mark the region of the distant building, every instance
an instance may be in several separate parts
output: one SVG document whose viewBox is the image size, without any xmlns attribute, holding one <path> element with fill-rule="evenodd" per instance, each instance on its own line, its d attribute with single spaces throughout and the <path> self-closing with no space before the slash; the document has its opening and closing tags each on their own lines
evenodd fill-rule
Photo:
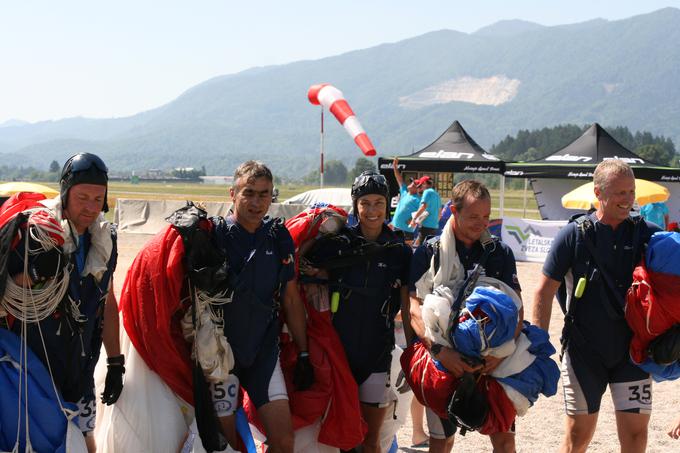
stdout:
<svg viewBox="0 0 680 453">
<path fill-rule="evenodd" d="M 233 176 L 200 176 L 201 181 L 205 184 L 222 185 L 233 185 Z"/>
<path fill-rule="evenodd" d="M 153 168 L 147 170 L 146 175 L 147 178 L 162 178 L 166 175 L 164 171 L 160 169 Z"/>
</svg>

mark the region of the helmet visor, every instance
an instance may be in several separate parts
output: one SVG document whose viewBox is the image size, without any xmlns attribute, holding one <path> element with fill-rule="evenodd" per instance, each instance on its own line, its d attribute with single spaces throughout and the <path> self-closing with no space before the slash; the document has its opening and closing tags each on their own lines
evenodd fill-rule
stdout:
<svg viewBox="0 0 680 453">
<path fill-rule="evenodd" d="M 101 172 L 108 173 L 108 169 L 102 160 L 98 156 L 91 154 L 78 154 L 72 158 L 70 165 L 70 172 L 75 173 L 88 170 L 94 167 Z"/>
<path fill-rule="evenodd" d="M 368 175 L 361 175 L 356 178 L 353 185 L 355 187 L 359 187 L 364 186 L 370 183 L 381 185 L 387 185 L 387 181 L 384 175 L 380 174 L 370 174 Z"/>
</svg>

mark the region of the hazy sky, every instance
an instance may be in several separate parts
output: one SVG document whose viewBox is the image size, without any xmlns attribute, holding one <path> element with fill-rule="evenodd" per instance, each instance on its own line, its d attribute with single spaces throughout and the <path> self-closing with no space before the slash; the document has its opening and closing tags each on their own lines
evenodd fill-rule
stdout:
<svg viewBox="0 0 680 453">
<path fill-rule="evenodd" d="M 653 11 L 666 6 L 680 7 L 680 0 L 481 0 L 465 2 L 453 0 L 349 0 L 341 1 L 279 0 L 253 1 L 183 0 L 124 0 L 108 1 L 86 0 L 0 0 L 0 123 L 10 119 L 35 121 L 75 116 L 98 117 L 126 116 L 156 107 L 172 100 L 188 88 L 212 77 L 240 71 L 251 67 L 286 63 L 304 59 L 314 59 L 416 36 L 432 30 L 447 29 L 469 32 L 503 19 L 523 19 L 546 25 L 566 24 L 597 18 L 615 20 Z"/>
</svg>

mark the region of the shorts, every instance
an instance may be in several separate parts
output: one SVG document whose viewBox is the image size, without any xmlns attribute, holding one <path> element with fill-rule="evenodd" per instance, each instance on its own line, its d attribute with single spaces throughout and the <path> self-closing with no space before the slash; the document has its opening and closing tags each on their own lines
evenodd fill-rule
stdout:
<svg viewBox="0 0 680 453">
<path fill-rule="evenodd" d="M 372 373 L 363 383 L 359 385 L 359 402 L 380 408 L 388 407 L 391 403 L 397 399 L 390 382 L 390 374 L 386 372 L 381 372 L 379 373 Z"/>
<path fill-rule="evenodd" d="M 426 419 L 429 435 L 432 439 L 445 439 L 454 435 L 455 435 L 457 426 L 449 420 L 440 418 L 433 410 L 426 406 L 425 411 Z"/>
<path fill-rule="evenodd" d="M 562 378 L 566 413 L 569 415 L 592 414 L 599 412 L 602 396 L 609 385 L 615 410 L 632 413 L 650 414 L 652 407 L 652 382 L 649 374 L 632 364 L 627 355 L 614 366 L 607 368 L 595 353 L 581 349 L 573 351 L 570 347 L 564 354 L 562 361 Z"/>
<path fill-rule="evenodd" d="M 218 417 L 233 415 L 238 407 L 238 399 L 239 380 L 234 374 L 230 374 L 226 380 L 221 382 L 209 382 L 209 387 L 215 411 Z"/>
<path fill-rule="evenodd" d="M 418 242 L 419 244 L 423 244 L 425 240 L 428 236 L 433 236 L 437 235 L 438 229 L 434 228 L 420 227 L 419 232 L 418 238 Z"/>
<path fill-rule="evenodd" d="M 86 435 L 95 429 L 96 413 L 96 398 L 93 396 L 85 396 L 77 403 L 78 409 L 78 426 L 81 432 Z"/>
<path fill-rule="evenodd" d="M 413 241 L 415 238 L 415 232 L 412 232 L 404 230 L 396 229 L 395 227 L 395 230 L 399 231 L 403 236 L 405 241 Z"/>
<path fill-rule="evenodd" d="M 454 435 L 457 430 L 457 426 L 448 419 L 441 419 L 433 410 L 426 406 L 425 411 L 427 424 L 430 437 L 434 439 L 445 439 Z M 508 433 L 515 434 L 515 424 L 514 421 Z"/>
<path fill-rule="evenodd" d="M 213 401 L 216 401 L 216 396 L 224 396 L 217 400 L 228 402 L 228 404 L 220 404 L 220 411 L 227 415 L 233 414 L 238 407 L 238 387 L 239 383 L 246 391 L 250 399 L 257 409 L 271 401 L 288 399 L 285 382 L 278 357 L 280 351 L 276 349 L 267 355 L 259 353 L 254 364 L 247 368 L 237 368 L 229 378 L 223 383 L 217 384 L 217 394 L 213 393 Z M 216 386 L 211 385 L 211 391 Z"/>
</svg>

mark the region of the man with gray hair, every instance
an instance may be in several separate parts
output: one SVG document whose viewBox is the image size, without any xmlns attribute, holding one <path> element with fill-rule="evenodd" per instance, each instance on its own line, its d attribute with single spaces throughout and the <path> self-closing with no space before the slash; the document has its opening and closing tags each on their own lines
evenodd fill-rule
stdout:
<svg viewBox="0 0 680 453">
<path fill-rule="evenodd" d="M 635 180 L 632 169 L 621 160 L 613 159 L 599 163 L 593 175 L 594 193 L 600 204 L 595 212 L 573 218 L 557 235 L 543 267 L 543 273 L 534 297 L 531 322 L 547 330 L 549 325 L 553 300 L 555 294 L 565 316 L 561 340 L 562 346 L 562 372 L 565 406 L 567 415 L 565 436 L 561 448 L 561 452 L 585 452 L 594 434 L 602 396 L 609 385 L 615 409 L 618 434 L 622 452 L 645 452 L 652 399 L 652 383 L 648 374 L 630 362 L 628 349 L 632 333 L 624 317 L 625 294 L 632 282 L 633 269 L 640 259 L 646 243 L 659 228 L 638 216 L 630 217 L 630 211 L 635 201 Z"/>
</svg>

